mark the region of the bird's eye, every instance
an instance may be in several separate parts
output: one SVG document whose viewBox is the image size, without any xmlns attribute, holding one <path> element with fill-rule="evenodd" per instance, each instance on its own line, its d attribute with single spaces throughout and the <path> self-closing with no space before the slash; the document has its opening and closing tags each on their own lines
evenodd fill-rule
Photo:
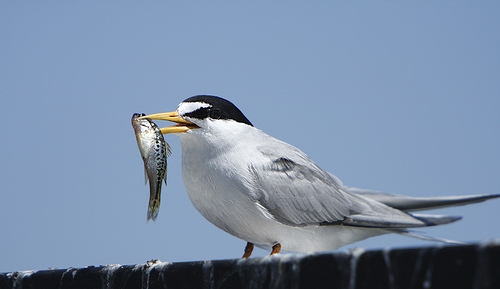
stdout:
<svg viewBox="0 0 500 289">
<path fill-rule="evenodd" d="M 209 113 L 211 118 L 216 119 L 220 119 L 221 115 L 221 111 L 218 109 L 211 109 Z"/>
</svg>

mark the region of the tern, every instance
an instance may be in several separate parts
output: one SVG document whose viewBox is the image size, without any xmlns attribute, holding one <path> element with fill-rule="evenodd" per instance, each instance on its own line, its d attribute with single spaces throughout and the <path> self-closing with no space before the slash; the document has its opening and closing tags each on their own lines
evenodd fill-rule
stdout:
<svg viewBox="0 0 500 289">
<path fill-rule="evenodd" d="M 413 213 L 422 210 L 473 203 L 499 197 L 500 194 L 436 197 L 423 198 L 391 194 L 345 186 L 336 176 L 322 169 L 302 151 L 257 129 L 232 102 L 216 96 L 198 95 L 188 98 L 180 103 L 176 111 L 147 115 L 142 118 L 170 121 L 176 125 L 160 128 L 163 134 L 174 134 L 179 136 L 182 149 L 182 175 L 187 192 L 194 207 L 211 223 L 228 233 L 247 242 L 243 257 L 247 258 L 251 255 L 254 245 L 269 250 L 274 254 L 284 251 L 299 252 L 330 251 L 351 243 L 382 234 L 393 233 L 411 234 L 409 229 L 450 223 L 459 220 L 459 216 L 430 215 Z"/>
</svg>

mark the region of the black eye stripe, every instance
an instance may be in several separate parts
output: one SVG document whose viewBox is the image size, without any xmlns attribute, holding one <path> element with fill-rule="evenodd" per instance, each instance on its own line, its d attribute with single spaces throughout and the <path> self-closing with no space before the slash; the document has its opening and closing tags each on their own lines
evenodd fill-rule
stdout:
<svg viewBox="0 0 500 289">
<path fill-rule="evenodd" d="M 186 114 L 186 116 L 191 117 L 202 119 L 208 117 L 212 118 L 213 119 L 220 119 L 222 114 L 220 110 L 216 108 L 201 108 L 197 110 Z"/>
<path fill-rule="evenodd" d="M 201 119 L 206 118 L 209 116 L 209 112 L 210 112 L 209 108 L 201 108 L 192 112 L 185 114 L 185 116 L 195 118 Z"/>
</svg>

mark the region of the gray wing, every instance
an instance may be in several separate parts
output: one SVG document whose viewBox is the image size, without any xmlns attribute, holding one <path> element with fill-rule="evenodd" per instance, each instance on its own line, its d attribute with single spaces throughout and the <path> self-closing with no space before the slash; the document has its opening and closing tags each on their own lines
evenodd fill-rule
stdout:
<svg viewBox="0 0 500 289">
<path fill-rule="evenodd" d="M 257 205 L 265 215 L 285 224 L 294 226 L 343 224 L 344 225 L 383 228 L 402 228 L 428 226 L 425 221 L 370 199 L 344 191 L 343 186 L 296 148 L 290 146 L 289 149 L 272 151 L 260 149 L 268 162 L 258 165 L 254 164 L 249 167 L 252 177 L 252 196 Z"/>
</svg>

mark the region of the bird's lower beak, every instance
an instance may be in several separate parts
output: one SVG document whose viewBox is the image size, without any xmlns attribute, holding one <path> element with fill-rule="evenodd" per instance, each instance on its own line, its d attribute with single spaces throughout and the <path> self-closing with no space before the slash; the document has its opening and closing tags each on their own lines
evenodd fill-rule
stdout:
<svg viewBox="0 0 500 289">
<path fill-rule="evenodd" d="M 141 119 L 146 118 L 154 120 L 162 120 L 174 122 L 176 123 L 176 125 L 165 127 L 160 129 L 163 134 L 178 133 L 183 133 L 188 131 L 193 128 L 197 128 L 199 127 L 190 121 L 183 118 L 179 115 L 177 111 L 173 111 L 175 112 L 171 112 L 152 114 L 140 117 Z"/>
</svg>

